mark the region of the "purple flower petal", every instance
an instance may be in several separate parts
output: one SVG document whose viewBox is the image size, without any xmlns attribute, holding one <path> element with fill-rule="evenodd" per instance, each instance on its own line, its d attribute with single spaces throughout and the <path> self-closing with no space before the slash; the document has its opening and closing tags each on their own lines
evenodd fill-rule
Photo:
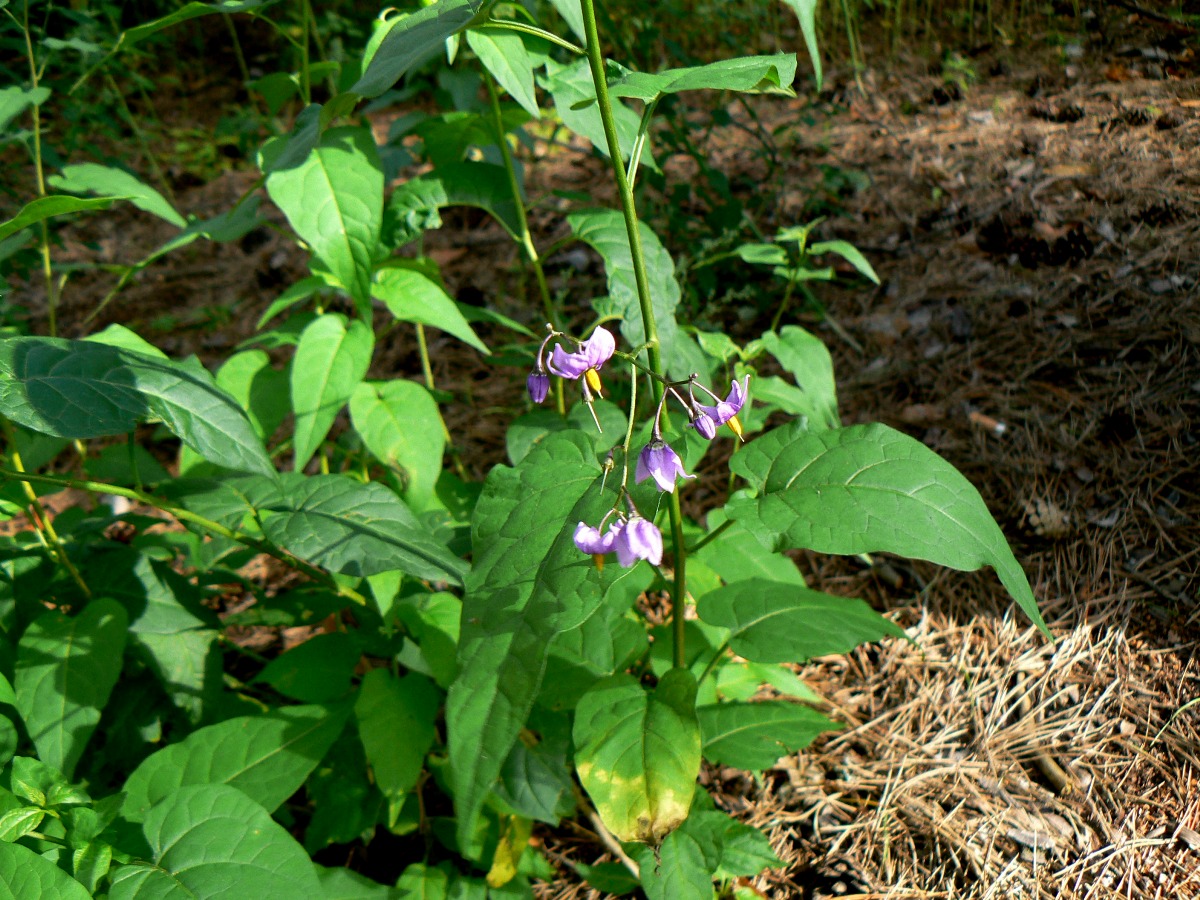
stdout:
<svg viewBox="0 0 1200 900">
<path fill-rule="evenodd" d="M 613 335 L 606 328 L 598 327 L 589 339 L 581 344 L 580 349 L 575 352 L 566 352 L 559 344 L 554 347 L 547 366 L 552 373 L 568 379 L 577 379 L 590 369 L 599 370 L 615 351 L 616 343 Z"/>
<path fill-rule="evenodd" d="M 603 533 L 581 521 L 577 526 L 573 538 L 576 547 L 582 552 L 595 555 L 600 555 L 612 552 L 614 544 L 624 528 L 624 523 L 616 522 L 611 525 L 607 532 Z"/>
<path fill-rule="evenodd" d="M 660 440 L 652 440 L 642 451 L 639 456 L 635 474 L 636 483 L 640 483 L 648 478 L 653 477 L 660 490 L 673 493 L 677 477 L 692 478 L 696 476 L 687 474 L 679 457 L 669 445 Z"/>
<path fill-rule="evenodd" d="M 527 379 L 527 388 L 529 396 L 534 403 L 540 404 L 545 401 L 549 388 L 549 376 L 543 372 L 534 371 L 530 373 Z"/>
<path fill-rule="evenodd" d="M 624 527 L 616 537 L 615 547 L 620 565 L 627 567 L 634 565 L 638 559 L 644 559 L 655 565 L 661 564 L 663 549 L 662 532 L 652 523 L 639 516 L 635 515 L 626 522 Z"/>
<path fill-rule="evenodd" d="M 749 375 L 744 378 L 744 385 L 739 383 L 735 380 L 731 382 L 731 389 L 725 400 L 718 400 L 716 406 L 697 405 L 699 410 L 710 417 L 717 426 L 724 424 L 734 417 L 744 405 L 748 391 Z"/>
<path fill-rule="evenodd" d="M 694 428 L 705 438 L 711 440 L 716 437 L 717 424 L 714 420 L 708 413 L 701 410 L 696 415 L 689 423 Z"/>
</svg>

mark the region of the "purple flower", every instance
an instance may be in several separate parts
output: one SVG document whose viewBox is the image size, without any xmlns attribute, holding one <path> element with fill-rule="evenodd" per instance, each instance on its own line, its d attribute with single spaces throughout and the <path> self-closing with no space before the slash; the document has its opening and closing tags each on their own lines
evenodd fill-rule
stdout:
<svg viewBox="0 0 1200 900">
<path fill-rule="evenodd" d="M 691 420 L 689 424 L 693 427 L 705 438 L 711 440 L 716 436 L 717 424 L 709 414 L 699 409 Z"/>
<path fill-rule="evenodd" d="M 715 406 L 696 405 L 702 414 L 706 414 L 717 426 L 728 423 L 733 431 L 740 437 L 742 433 L 741 423 L 737 418 L 737 414 L 744 405 L 748 392 L 749 376 L 745 376 L 744 385 L 735 380 L 731 382 L 731 390 L 727 397 L 723 400 L 718 399 Z"/>
<path fill-rule="evenodd" d="M 600 394 L 601 386 L 598 371 L 613 355 L 616 345 L 614 336 L 603 327 L 598 327 L 589 339 L 581 344 L 579 350 L 571 353 L 565 352 L 559 344 L 554 347 L 548 365 L 551 372 L 564 378 L 575 380 L 583 375 L 592 389 Z"/>
<path fill-rule="evenodd" d="M 593 528 L 580 521 L 574 533 L 574 543 L 580 551 L 598 556 L 611 552 L 614 548 L 614 543 L 624 527 L 624 522 L 615 522 L 609 527 L 608 531 L 602 534 L 599 529 Z"/>
<path fill-rule="evenodd" d="M 655 565 L 661 563 L 663 551 L 663 542 L 661 532 L 654 524 L 635 514 L 625 523 L 623 528 L 616 534 L 615 547 L 620 565 L 627 567 L 634 565 L 638 559 L 644 559 Z"/>
<path fill-rule="evenodd" d="M 636 482 L 640 483 L 648 478 L 653 477 L 661 491 L 671 492 L 674 490 L 676 477 L 695 478 L 696 476 L 687 474 L 679 457 L 671 447 L 660 439 L 656 438 L 646 445 L 639 456 L 635 474 Z"/>
<path fill-rule="evenodd" d="M 544 402 L 548 394 L 549 386 L 549 377 L 544 371 L 532 371 L 527 378 L 527 387 L 528 393 L 532 401 L 537 404 Z"/>
</svg>

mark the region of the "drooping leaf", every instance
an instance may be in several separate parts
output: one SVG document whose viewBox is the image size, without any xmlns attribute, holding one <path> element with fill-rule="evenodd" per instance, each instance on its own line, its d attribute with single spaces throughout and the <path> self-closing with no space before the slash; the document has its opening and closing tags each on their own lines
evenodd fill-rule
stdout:
<svg viewBox="0 0 1200 900">
<path fill-rule="evenodd" d="M 816 256 L 828 253 L 834 253 L 840 256 L 848 262 L 863 276 L 877 285 L 880 284 L 880 279 L 867 259 L 858 249 L 848 242 L 843 240 L 833 240 L 810 244 L 808 251 L 811 255 Z"/>
<path fill-rule="evenodd" d="M 294 470 L 301 471 L 321 444 L 339 412 L 350 400 L 369 367 L 374 347 L 374 336 L 370 326 L 361 320 L 348 321 L 340 314 L 328 313 L 313 320 L 301 334 L 291 369 L 291 385 L 292 405 L 295 412 Z"/>
<path fill-rule="evenodd" d="M 122 196 L 113 196 L 90 198 L 82 198 L 66 195 L 49 195 L 32 201 L 24 206 L 15 217 L 0 224 L 0 242 L 23 229 L 53 217 L 80 212 L 106 209 L 118 200 L 127 199 Z"/>
<path fill-rule="evenodd" d="M 779 427 L 747 445 L 731 459 L 730 468 L 753 484 L 757 497 L 734 498 L 725 510 L 770 549 L 805 548 L 824 553 L 847 554 L 886 552 L 923 559 L 963 571 L 991 565 L 1012 597 L 1038 627 L 1049 635 L 1026 577 L 977 490 L 954 467 L 918 441 L 883 425 L 873 424 L 812 433 L 792 426 Z"/>
<path fill-rule="evenodd" d="M 276 471 L 242 408 L 215 385 L 209 373 L 197 364 L 169 361 L 94 342 L 21 336 L 0 342 L 0 413 L 33 430 L 66 438 L 87 438 L 129 433 L 140 420 L 159 419 L 190 448 L 211 462 L 238 471 L 272 474 Z"/>
<path fill-rule="evenodd" d="M 307 243 L 318 260 L 351 295 L 361 316 L 369 318 L 372 263 L 379 250 L 383 213 L 384 175 L 372 133 L 367 128 L 343 127 L 326 131 L 303 163 L 287 169 L 277 169 L 268 176 L 267 187 L 271 199 L 284 212 L 297 235 Z"/>
<path fill-rule="evenodd" d="M 819 51 L 815 18 L 818 0 L 782 0 L 797 14 L 806 46 L 814 68 L 815 80 L 817 89 L 821 90 L 823 79 L 822 65 Z"/>
<path fill-rule="evenodd" d="M 801 662 L 814 657 L 849 651 L 860 644 L 889 635 L 904 638 L 905 632 L 860 600 L 833 596 L 801 586 L 755 578 L 734 583 L 704 595 L 698 602 L 697 611 L 704 622 L 731 630 L 728 643 L 735 653 L 755 662 Z"/>
<path fill-rule="evenodd" d="M 489 474 L 471 523 L 475 565 L 467 579 L 459 651 L 460 672 L 448 695 L 446 714 L 460 845 L 468 846 L 483 803 L 530 712 L 545 670 L 547 649 L 555 634 L 578 626 L 598 609 L 606 590 L 637 569 L 625 570 L 609 565 L 602 574 L 573 544 L 572 534 L 578 521 L 598 522 L 607 508 L 599 488 L 600 468 L 588 438 L 575 431 L 546 436 L 516 468 L 498 466 Z"/>
<path fill-rule="evenodd" d="M 121 813 L 132 821 L 144 821 L 150 809 L 183 787 L 195 785 L 230 785 L 270 812 L 274 810 L 299 788 L 341 732 L 350 709 L 348 705 L 332 706 L 295 706 L 274 710 L 262 716 L 237 717 L 197 730 L 178 743 L 172 744 L 146 758 L 131 774 L 123 787 L 125 798 Z"/>
<path fill-rule="evenodd" d="M 42 85 L 35 89 L 11 86 L 0 90 L 0 136 L 12 120 L 30 106 L 39 106 L 51 96 L 51 89 Z"/>
<path fill-rule="evenodd" d="M 114 600 L 102 599 L 91 601 L 78 616 L 68 617 L 59 612 L 45 613 L 28 626 L 18 645 L 15 678 L 16 706 L 42 761 L 70 777 L 83 754 L 121 670 L 127 623 L 126 611 Z"/>
<path fill-rule="evenodd" d="M 806 746 L 822 733 L 843 727 L 809 707 L 782 701 L 760 701 L 739 703 L 725 703 L 700 707 L 697 712 L 703 739 L 703 757 L 709 761 L 753 771 L 761 771 L 772 767 L 779 758 Z"/>
<path fill-rule="evenodd" d="M 656 73 L 630 72 L 610 87 L 610 94 L 619 97 L 635 98 L 646 102 L 653 101 L 664 95 L 691 90 L 727 90 L 755 93 L 772 93 L 795 96 L 791 86 L 795 76 L 796 58 L 795 53 L 779 53 L 774 55 L 733 58 L 695 67 L 672 69 Z"/>
<path fill-rule="evenodd" d="M 367 449 L 383 463 L 401 470 L 405 477 L 405 500 L 419 513 L 434 504 L 434 488 L 442 469 L 445 444 L 445 431 L 437 404 L 424 386 L 404 378 L 386 382 L 361 382 L 356 389 L 350 404 L 352 422 Z"/>
<path fill-rule="evenodd" d="M 467 565 L 440 543 L 392 491 L 380 483 L 364 484 L 344 475 L 304 476 L 293 474 L 281 476 L 277 484 L 262 482 L 252 501 L 268 539 L 306 561 L 338 573 L 362 577 L 397 569 L 415 577 L 460 584 Z"/>
<path fill-rule="evenodd" d="M 120 867 L 113 877 L 109 900 L 149 900 L 230 896 L 253 897 L 321 897 L 313 864 L 304 849 L 258 804 L 233 786 L 212 783 L 187 785 L 173 790 L 145 814 L 143 830 L 151 851 L 152 866 L 138 863 Z"/>
<path fill-rule="evenodd" d="M 377 786 L 389 803 L 389 826 L 393 825 L 408 794 L 417 784 L 427 754 L 437 737 L 435 722 L 439 711 L 441 695 L 433 683 L 421 675 L 410 673 L 397 680 L 387 669 L 374 669 L 364 678 L 355 707 L 358 728 Z"/>
<path fill-rule="evenodd" d="M 487 70 L 512 98 L 535 119 L 540 116 L 534 86 L 534 62 L 527 51 L 524 42 L 518 34 L 497 29 L 481 30 L 472 29 L 466 32 L 467 42 Z"/>
<path fill-rule="evenodd" d="M 216 13 L 229 14 L 244 12 L 256 12 L 279 1 L 277 0 L 219 0 L 213 3 L 190 2 L 167 15 L 127 30 L 121 35 L 121 43 L 128 47 L 164 29 L 191 19 Z"/>
<path fill-rule="evenodd" d="M 0 841 L 0 898 L 7 900 L 24 900 L 28 898 L 55 898 L 59 900 L 89 900 L 91 895 L 84 887 L 49 859 L 20 844 Z"/>
<path fill-rule="evenodd" d="M 568 215 L 568 222 L 576 237 L 594 248 L 604 259 L 609 296 L 616 311 L 622 318 L 621 332 L 630 346 L 641 346 L 646 341 L 625 220 L 620 212 L 606 209 L 591 209 Z M 672 258 L 651 229 L 643 223 L 639 223 L 642 247 L 662 355 L 672 378 L 686 379 L 693 373 L 706 371 L 706 364 L 696 344 L 679 332 L 674 315 L 681 297 Z"/>
<path fill-rule="evenodd" d="M 601 681 L 582 697 L 577 707 L 574 729 L 575 761 L 579 777 L 605 824 L 619 840 L 658 844 L 687 817 L 700 768 L 700 730 L 696 714 L 696 679 L 687 669 L 673 669 L 661 678 L 655 690 L 648 693 L 636 679 L 623 673 Z"/>
<path fill-rule="evenodd" d="M 407 268 L 388 268 L 379 271 L 372 289 L 373 296 L 382 301 L 397 320 L 433 326 L 445 331 L 485 354 L 490 352 L 473 330 L 445 289 L 421 272 Z"/>
<path fill-rule="evenodd" d="M 385 238 L 389 246 L 403 246 L 428 229 L 440 227 L 441 222 L 436 211 L 449 206 L 472 206 L 488 212 L 515 239 L 519 239 L 520 221 L 507 173 L 503 166 L 484 162 L 465 161 L 439 164 L 434 172 L 405 181 L 389 196 L 385 210 Z"/>
<path fill-rule="evenodd" d="M 125 170 L 93 163 L 85 163 L 66 166 L 59 175 L 52 175 L 47 181 L 57 189 L 71 193 L 91 193 L 103 196 L 116 196 L 125 197 L 135 206 L 181 228 L 187 227 L 187 222 L 162 194 Z"/>
<path fill-rule="evenodd" d="M 779 361 L 794 377 L 798 388 L 803 394 L 803 408 L 789 410 L 794 415 L 801 414 L 807 416 L 809 428 L 813 430 L 825 430 L 839 427 L 841 423 L 837 402 L 837 392 L 831 356 L 821 340 L 800 327 L 788 325 L 779 332 L 767 332 L 760 339 L 761 345 Z"/>
<path fill-rule="evenodd" d="M 350 90 L 363 97 L 375 97 L 389 89 L 412 68 L 431 58 L 442 50 L 447 39 L 483 19 L 492 4 L 490 0 L 440 0 L 411 14 L 390 20 L 385 26 L 388 30 L 370 59 L 362 76 Z"/>
</svg>

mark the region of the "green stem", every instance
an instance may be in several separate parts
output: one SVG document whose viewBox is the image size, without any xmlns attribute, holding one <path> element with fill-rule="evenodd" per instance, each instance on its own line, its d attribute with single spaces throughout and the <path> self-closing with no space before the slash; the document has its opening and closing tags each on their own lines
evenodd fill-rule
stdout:
<svg viewBox="0 0 1200 900">
<path fill-rule="evenodd" d="M 619 193 L 630 246 L 632 264 L 644 329 L 647 356 L 651 370 L 661 376 L 664 370 L 633 192 L 623 166 L 619 140 L 608 90 L 603 57 L 601 53 L 594 0 L 581 0 L 588 58 L 612 169 Z M 669 509 L 675 558 L 675 576 L 672 594 L 672 616 L 674 639 L 673 657 L 675 666 L 682 667 L 686 661 L 683 626 L 686 603 L 686 587 L 685 574 L 686 552 L 682 534 L 682 520 L 678 492 L 672 492 Z M 655 378 L 652 382 L 655 404 L 661 399 L 665 387 Z"/>
<path fill-rule="evenodd" d="M 724 656 L 729 647 L 728 641 L 725 641 L 718 649 L 697 680 L 697 684 L 702 683 L 712 672 Z"/>
<path fill-rule="evenodd" d="M 311 103 L 311 82 L 309 70 L 310 8 L 307 0 L 301 0 L 301 36 L 299 44 L 301 55 L 301 94 L 305 107 Z"/>
<path fill-rule="evenodd" d="M 552 33 L 534 25 L 512 21 L 496 20 L 489 20 L 478 29 L 485 32 L 489 30 L 505 30 L 519 32 L 532 35 L 546 40 L 579 56 L 585 55 L 586 51 L 582 48 Z"/>
<path fill-rule="evenodd" d="M 47 296 L 47 326 L 50 337 L 57 335 L 57 320 L 58 288 L 54 280 L 47 220 L 42 220 L 39 229 L 41 261 Z M 31 108 L 35 172 L 38 197 L 47 196 L 41 138 L 40 104 L 34 103 Z M 30 72 L 31 91 L 37 91 L 40 79 L 29 24 L 29 1 L 25 0 L 22 26 Z"/>
<path fill-rule="evenodd" d="M 688 549 L 688 554 L 693 554 L 716 539 L 733 525 L 734 520 L 730 519 L 726 519 Z M 735 441 L 735 449 L 737 445 Z"/>
<path fill-rule="evenodd" d="M 167 511 L 178 520 L 191 523 L 273 557 L 289 567 L 325 585 L 339 595 L 360 605 L 367 605 L 367 599 L 354 589 L 340 585 L 330 574 L 266 541 L 227 527 L 163 498 L 132 489 L 101 482 L 57 476 L 38 475 L 17 470 L 0 468 L 0 477 L 32 484 L 42 484 L 64 489 L 71 488 L 88 492 L 125 497 L 142 504 Z"/>
<path fill-rule="evenodd" d="M 426 388 L 431 392 L 435 390 L 435 384 L 431 366 L 424 326 L 418 322 L 415 326 L 422 372 Z"/>
<path fill-rule="evenodd" d="M 155 177 L 167 198 L 173 203 L 175 202 L 173 191 L 167 178 L 151 148 L 145 135 L 125 98 L 124 93 L 111 74 L 105 73 L 104 78 L 109 88 L 115 96 L 119 107 L 127 124 L 133 133 L 143 156 L 153 172 Z"/>
</svg>

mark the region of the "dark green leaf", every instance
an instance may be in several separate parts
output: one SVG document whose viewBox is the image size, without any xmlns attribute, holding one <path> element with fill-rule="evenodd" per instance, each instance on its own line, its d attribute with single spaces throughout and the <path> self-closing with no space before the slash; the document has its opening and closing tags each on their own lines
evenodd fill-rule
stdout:
<svg viewBox="0 0 1200 900">
<path fill-rule="evenodd" d="M 412 896 L 399 889 L 380 884 L 352 870 L 344 868 L 330 868 L 314 865 L 321 890 L 319 895 L 322 900 L 407 900 Z"/>
<path fill-rule="evenodd" d="M 279 0 L 219 0 L 219 2 L 208 4 L 197 2 L 191 2 L 167 15 L 127 30 L 121 35 L 121 42 L 126 48 L 161 30 L 191 19 L 216 13 L 230 14 L 242 12 L 255 12 L 273 4 Z"/>
<path fill-rule="evenodd" d="M 630 72 L 610 87 L 612 96 L 634 98 L 647 102 L 656 100 L 664 95 L 690 90 L 729 90 L 754 93 L 765 92 L 796 96 L 791 87 L 796 71 L 796 55 L 791 53 L 781 53 L 770 56 L 745 57 L 723 60 L 701 66 L 668 70 L 656 73 Z"/>
<path fill-rule="evenodd" d="M 397 680 L 387 669 L 373 669 L 364 679 L 355 707 L 358 729 L 377 786 L 389 803 L 389 827 L 395 823 L 407 794 L 417 785 L 427 754 L 437 737 L 435 725 L 442 696 L 433 683 L 419 674 L 410 673 Z"/>
<path fill-rule="evenodd" d="M 275 658 L 253 679 L 257 683 L 266 683 L 285 696 L 307 703 L 327 703 L 337 700 L 350 692 L 355 669 L 362 655 L 362 649 L 358 640 L 348 633 L 335 632 L 326 634 L 318 634 Z"/>
<path fill-rule="evenodd" d="M 127 624 L 126 611 L 114 600 L 102 599 L 90 602 L 79 615 L 70 618 L 58 612 L 47 612 L 32 623 L 19 641 L 15 679 L 16 706 L 42 761 L 71 777 L 121 671 Z"/>
<path fill-rule="evenodd" d="M 482 209 L 495 218 L 515 240 L 521 232 L 520 221 L 507 173 L 503 166 L 490 163 L 466 161 L 441 164 L 430 174 L 411 179 L 398 187 L 388 199 L 385 211 L 387 240 L 391 246 L 403 246 L 426 230 L 441 226 L 436 210 L 452 206 L 470 206 Z"/>
<path fill-rule="evenodd" d="M 321 444 L 341 409 L 348 403 L 369 367 L 374 347 L 374 336 L 369 324 L 360 320 L 347 321 L 341 314 L 329 313 L 315 319 L 302 331 L 290 371 L 292 404 L 295 411 L 294 470 L 301 471 Z"/>
<path fill-rule="evenodd" d="M 708 844 L 682 828 L 670 833 L 656 851 L 649 847 L 642 848 L 635 854 L 641 873 L 641 882 L 648 900 L 678 900 L 685 897 L 697 900 L 711 900 L 713 893 L 712 877 L 717 864 L 716 847 Z"/>
<path fill-rule="evenodd" d="M 696 679 L 687 669 L 674 669 L 664 675 L 653 692 L 647 692 L 634 677 L 622 674 L 600 681 L 577 704 L 574 728 L 575 762 L 579 777 L 606 826 L 621 841 L 639 841 L 657 845 L 687 817 L 700 765 L 700 731 L 696 715 Z"/>
<path fill-rule="evenodd" d="M 779 758 L 806 746 L 822 733 L 843 727 L 809 707 L 782 701 L 762 701 L 742 703 L 727 703 L 700 707 L 697 712 L 703 737 L 703 757 L 710 761 L 753 771 L 761 771 L 772 767 Z"/>
<path fill-rule="evenodd" d="M 1026 577 L 976 489 L 953 466 L 914 439 L 878 423 L 814 433 L 785 425 L 750 443 L 730 460 L 730 468 L 753 484 L 759 496 L 732 500 L 725 509 L 771 549 L 805 548 L 824 553 L 847 554 L 887 552 L 923 559 L 964 571 L 992 565 L 1005 587 L 1034 623 L 1049 636 Z"/>
</svg>

